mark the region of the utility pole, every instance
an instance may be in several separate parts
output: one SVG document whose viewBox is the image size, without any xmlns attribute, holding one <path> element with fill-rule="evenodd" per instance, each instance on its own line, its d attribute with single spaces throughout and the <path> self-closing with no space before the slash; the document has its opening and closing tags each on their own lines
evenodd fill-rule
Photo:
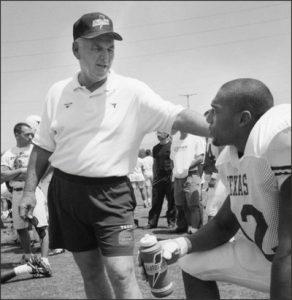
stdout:
<svg viewBox="0 0 292 300">
<path fill-rule="evenodd" d="M 194 95 L 197 95 L 197 93 L 194 93 L 190 94 L 183 94 L 179 95 L 182 96 L 186 97 L 187 101 L 187 108 L 190 108 L 189 98 Z"/>
</svg>

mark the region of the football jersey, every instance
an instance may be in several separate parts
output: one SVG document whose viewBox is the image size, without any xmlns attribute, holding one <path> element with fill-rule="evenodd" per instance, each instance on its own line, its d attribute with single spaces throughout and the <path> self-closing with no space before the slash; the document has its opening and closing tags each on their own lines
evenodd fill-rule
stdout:
<svg viewBox="0 0 292 300">
<path fill-rule="evenodd" d="M 230 195 L 231 209 L 238 221 L 242 230 L 248 239 L 254 242 L 260 249 L 268 260 L 272 260 L 278 244 L 278 226 L 280 191 L 280 187 L 287 177 L 291 176 L 291 104 L 283 104 L 274 107 L 267 111 L 258 121 L 253 128 L 248 138 L 245 148 L 243 156 L 239 159 L 237 149 L 233 146 L 226 146 L 219 156 L 216 163 L 220 176 Z"/>
</svg>

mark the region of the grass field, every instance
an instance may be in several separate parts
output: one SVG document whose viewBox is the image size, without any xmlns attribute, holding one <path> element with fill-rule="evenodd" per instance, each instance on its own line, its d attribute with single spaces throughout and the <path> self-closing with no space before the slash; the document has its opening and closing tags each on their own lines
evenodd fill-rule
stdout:
<svg viewBox="0 0 292 300">
<path fill-rule="evenodd" d="M 53 276 L 49 278 L 33 278 L 28 275 L 15 278 L 1 285 L 1 299 L 85 299 L 85 295 L 83 289 L 83 285 L 80 273 L 73 261 L 71 253 L 67 252 L 62 254 L 50 257 L 50 261 L 53 271 Z M 12 242 L 14 237 L 9 229 L 1 229 L 1 271 L 14 266 L 20 260 L 22 252 L 20 248 Z M 226 283 L 219 283 L 220 294 L 222 299 L 267 299 L 269 295 Z M 153 232 L 159 238 L 172 238 L 178 236 L 168 233 L 166 218 L 164 217 L 166 208 L 166 201 L 165 201 L 159 223 L 158 228 L 146 231 L 141 228 L 135 229 L 136 246 L 135 251 L 135 256 L 137 253 L 137 244 L 141 237 L 146 233 Z M 184 299 L 185 295 L 181 275 L 181 271 L 176 263 L 169 266 L 168 272 L 174 283 L 174 292 L 164 299 Z M 149 209 L 145 209 L 139 196 L 137 194 L 137 206 L 135 212 L 135 216 L 139 221 L 139 227 L 146 225 Z M 148 283 L 142 281 L 136 267 L 136 273 L 140 288 L 145 299 L 157 299 L 151 294 Z"/>
</svg>

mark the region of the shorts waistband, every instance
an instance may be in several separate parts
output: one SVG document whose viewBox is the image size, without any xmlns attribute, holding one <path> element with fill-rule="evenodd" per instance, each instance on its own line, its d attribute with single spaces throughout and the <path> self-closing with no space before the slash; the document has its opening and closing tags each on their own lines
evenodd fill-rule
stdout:
<svg viewBox="0 0 292 300">
<path fill-rule="evenodd" d="M 127 181 L 128 176 L 121 176 L 101 177 L 88 177 L 70 174 L 64 172 L 60 170 L 55 168 L 54 171 L 54 175 L 57 177 L 73 182 L 90 185 L 97 184 L 117 183 L 119 183 Z"/>
</svg>

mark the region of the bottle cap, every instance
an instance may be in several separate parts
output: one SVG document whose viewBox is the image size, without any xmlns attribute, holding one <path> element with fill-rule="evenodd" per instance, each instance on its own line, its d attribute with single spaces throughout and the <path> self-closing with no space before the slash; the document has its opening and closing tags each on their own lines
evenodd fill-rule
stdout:
<svg viewBox="0 0 292 300">
<path fill-rule="evenodd" d="M 157 239 L 156 236 L 148 234 L 145 234 L 140 240 L 140 246 L 143 247 L 149 247 L 157 243 Z"/>
</svg>

